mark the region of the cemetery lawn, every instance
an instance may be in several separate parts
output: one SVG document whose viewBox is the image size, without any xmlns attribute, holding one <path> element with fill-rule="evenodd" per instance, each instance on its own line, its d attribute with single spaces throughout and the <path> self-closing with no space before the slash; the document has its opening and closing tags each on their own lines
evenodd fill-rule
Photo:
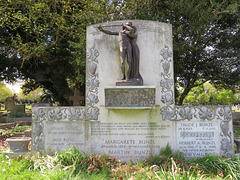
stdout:
<svg viewBox="0 0 240 180">
<path fill-rule="evenodd" d="M 240 179 L 240 159 L 238 154 L 228 159 L 222 157 L 210 155 L 206 157 L 202 158 L 189 159 L 189 160 L 184 159 L 181 153 L 172 153 L 170 146 L 161 151 L 160 155 L 134 164 L 130 162 L 126 163 L 121 163 L 119 160 L 102 155 L 94 155 L 88 156 L 79 152 L 74 146 L 67 151 L 52 156 L 46 155 L 42 155 L 39 153 L 29 156 L 10 157 L 4 154 L 0 155 L 0 179 L 14 180 L 27 179 L 38 179 L 36 180 L 45 179 L 58 180 L 67 179 L 97 179 L 95 180 L 104 179 L 123 179 L 131 180 L 146 179 L 223 179 Z"/>
</svg>

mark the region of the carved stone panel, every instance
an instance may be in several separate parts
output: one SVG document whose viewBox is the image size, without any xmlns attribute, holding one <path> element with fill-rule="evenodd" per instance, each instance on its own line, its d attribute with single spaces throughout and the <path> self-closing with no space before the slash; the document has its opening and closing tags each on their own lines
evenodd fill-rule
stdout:
<svg viewBox="0 0 240 180">
<path fill-rule="evenodd" d="M 147 108 L 145 109 L 152 108 L 155 104 L 155 87 L 134 87 L 128 86 L 130 87 L 115 87 L 105 88 L 105 107 L 108 109 L 122 109 L 127 108 L 125 109 L 138 108 Z"/>
</svg>

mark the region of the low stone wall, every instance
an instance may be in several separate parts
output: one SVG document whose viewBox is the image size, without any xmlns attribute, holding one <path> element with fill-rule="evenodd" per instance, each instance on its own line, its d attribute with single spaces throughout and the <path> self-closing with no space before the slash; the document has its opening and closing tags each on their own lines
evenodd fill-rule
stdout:
<svg viewBox="0 0 240 180">
<path fill-rule="evenodd" d="M 27 122 L 32 122 L 32 117 L 24 117 L 20 118 L 6 118 L 6 122 L 20 122 L 18 121 Z"/>
</svg>

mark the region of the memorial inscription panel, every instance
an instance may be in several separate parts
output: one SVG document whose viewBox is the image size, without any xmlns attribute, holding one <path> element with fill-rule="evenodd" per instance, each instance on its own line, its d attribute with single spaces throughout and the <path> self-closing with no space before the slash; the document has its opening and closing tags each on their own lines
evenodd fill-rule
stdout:
<svg viewBox="0 0 240 180">
<path fill-rule="evenodd" d="M 216 143 L 219 141 L 219 136 L 218 123 L 216 122 L 178 122 L 177 125 L 177 149 L 182 152 L 183 152 L 185 157 L 189 158 L 196 157 L 203 157 L 207 154 L 218 154 L 219 146 L 220 145 Z"/>
<path fill-rule="evenodd" d="M 168 132 L 172 127 L 171 123 L 166 123 L 162 124 L 154 122 L 138 122 L 140 123 L 132 122 L 124 123 L 118 122 L 120 123 L 92 123 L 91 128 L 91 136 L 99 139 L 99 146 L 102 152 L 104 152 L 110 156 L 117 157 L 122 160 L 126 160 L 130 157 L 134 160 L 147 158 L 151 155 L 159 153 L 161 148 L 165 147 L 159 142 L 171 142 L 171 133 Z"/>
<path fill-rule="evenodd" d="M 63 151 L 64 151 L 70 146 L 74 146 L 82 150 L 84 149 L 85 129 L 82 122 L 76 121 L 71 121 L 71 123 L 62 121 L 57 122 L 57 123 L 53 121 L 47 121 L 49 122 L 45 122 L 45 133 L 44 133 L 47 138 L 45 138 L 45 148 L 48 152 L 48 150 L 54 151 L 52 150 Z"/>
<path fill-rule="evenodd" d="M 130 87 L 113 87 L 105 88 L 105 107 L 108 109 L 116 109 L 131 108 L 129 107 L 136 108 L 152 108 L 155 104 L 155 87 L 133 87 L 128 86 Z"/>
</svg>

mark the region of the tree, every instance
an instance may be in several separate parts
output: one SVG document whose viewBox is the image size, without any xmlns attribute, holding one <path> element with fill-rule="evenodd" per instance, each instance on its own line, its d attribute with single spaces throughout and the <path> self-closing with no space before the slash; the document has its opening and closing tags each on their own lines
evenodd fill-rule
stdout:
<svg viewBox="0 0 240 180">
<path fill-rule="evenodd" d="M 208 81 L 212 81 L 231 85 L 235 85 L 239 84 L 240 74 L 240 60 L 239 56 L 240 44 L 240 32 L 239 28 L 240 16 L 240 4 L 235 0 L 221 0 L 215 1 L 207 0 L 201 0 L 197 1 L 193 0 L 141 0 L 143 1 L 134 0 L 132 1 L 126 1 L 122 5 L 128 7 L 129 13 L 129 18 L 131 18 L 160 21 L 173 24 L 173 45 L 174 63 L 175 89 L 177 104 L 182 104 L 185 98 L 192 88 L 199 86 Z M 184 89 L 182 92 L 178 89 Z"/>
<path fill-rule="evenodd" d="M 21 101 L 23 103 L 29 103 L 40 102 L 41 98 L 41 96 L 42 96 L 44 92 L 43 89 L 39 88 L 35 89 L 34 91 L 32 91 L 26 95 L 26 93 L 25 95 L 21 89 L 20 92 L 18 94 L 18 101 Z"/>
<path fill-rule="evenodd" d="M 173 24 L 173 44 L 176 96 L 177 104 L 182 104 L 183 100 L 193 87 L 197 87 L 207 81 L 211 81 L 234 85 L 238 83 L 240 78 L 239 67 L 240 66 L 239 59 L 240 36 L 239 25 L 239 3 L 235 0 L 139 0 L 125 1 L 115 0 L 111 1 L 101 0 L 97 1 L 91 0 L 83 0 L 79 1 L 75 0 L 12 0 L 4 1 L 2 0 L 0 6 L 0 26 L 1 46 L 0 57 L 1 61 L 0 66 L 1 79 L 12 81 L 17 78 L 26 79 L 29 83 L 25 85 L 25 93 L 40 87 L 50 90 L 56 101 L 63 105 L 68 105 L 68 95 L 71 90 L 70 86 L 84 92 L 85 69 L 86 26 L 92 24 L 109 20 L 120 19 L 139 19 L 161 21 Z M 185 90 L 181 93 L 177 88 L 179 86 Z"/>
<path fill-rule="evenodd" d="M 0 82 L 0 102 L 4 103 L 6 98 L 13 95 L 13 93 L 10 89 L 9 90 L 3 82 Z"/>
<path fill-rule="evenodd" d="M 7 1 L 1 1 L 0 10 L 0 19 L 1 17 L 0 30 L 1 41 L 0 48 L 1 48 L 0 55 L 1 62 L 0 67 L 1 73 L 0 78 L 13 82 L 17 78 L 27 80 L 28 83 L 24 85 L 24 92 L 27 93 L 40 87 L 49 90 L 56 100 L 62 105 L 68 105 L 68 97 L 73 89 L 70 88 L 69 83 L 75 88 L 84 93 L 86 42 L 86 26 L 95 23 L 112 19 L 110 14 L 116 11 L 114 5 L 109 5 L 107 1 L 103 0 L 98 1 L 88 0 L 75 1 L 73 0 L 37 0 L 9 0 Z"/>
<path fill-rule="evenodd" d="M 228 89 L 221 88 L 217 89 L 211 84 L 208 82 L 196 87 L 192 88 L 191 90 L 186 97 L 184 101 L 184 104 L 193 105 L 220 105 L 218 104 L 224 105 L 233 104 L 239 100 L 240 99 L 236 96 L 234 96 L 233 91 Z"/>
</svg>

